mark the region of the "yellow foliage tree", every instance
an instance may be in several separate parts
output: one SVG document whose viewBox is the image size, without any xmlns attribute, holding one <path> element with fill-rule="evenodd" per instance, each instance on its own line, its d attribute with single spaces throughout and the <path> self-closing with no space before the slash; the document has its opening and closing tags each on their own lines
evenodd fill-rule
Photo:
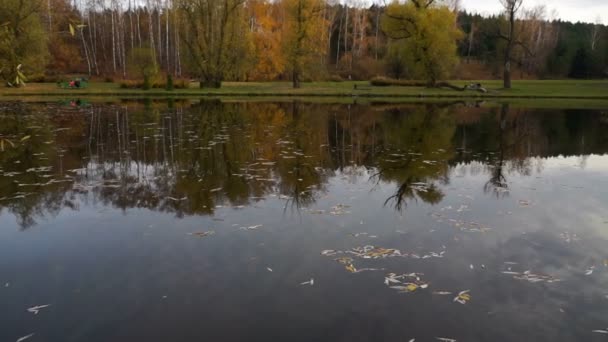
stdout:
<svg viewBox="0 0 608 342">
<path fill-rule="evenodd" d="M 293 88 L 300 88 L 301 77 L 306 72 L 311 73 L 314 65 L 324 65 L 324 57 L 325 49 L 327 45 L 325 32 L 328 24 L 323 15 L 323 8 L 324 4 L 322 0 L 283 0 L 286 16 L 284 26 L 283 48 L 286 58 L 288 71 L 291 73 Z"/>
<path fill-rule="evenodd" d="M 187 60 L 195 72 L 200 78 L 200 87 L 206 87 L 219 88 L 227 74 L 238 67 L 235 63 L 243 61 L 242 56 L 247 47 L 242 45 L 247 43 L 243 15 L 243 5 L 245 0 L 176 0 L 175 4 L 182 19 L 183 40 L 186 46 Z"/>
<path fill-rule="evenodd" d="M 394 2 L 387 7 L 382 23 L 383 30 L 389 38 L 397 41 L 397 47 L 400 51 L 399 55 L 403 57 L 410 73 L 414 78 L 425 79 L 429 86 L 435 86 L 439 80 L 447 78 L 458 63 L 457 42 L 463 35 L 456 23 L 456 14 L 445 5 L 438 4 L 431 0 L 411 0 L 404 3 Z"/>
<path fill-rule="evenodd" d="M 7 85 L 14 86 L 19 86 L 23 85 L 27 75 L 42 75 L 47 62 L 48 54 L 47 41 L 48 37 L 42 26 L 40 15 L 41 4 L 40 0 L 0 0 L 0 77 L 5 80 Z"/>
<path fill-rule="evenodd" d="M 251 38 L 253 42 L 254 65 L 249 76 L 255 80 L 272 80 L 284 72 L 286 65 L 285 57 L 282 50 L 282 17 L 280 7 L 275 3 L 263 0 L 253 0 L 248 3 L 248 7 L 250 11 L 250 24 Z"/>
</svg>

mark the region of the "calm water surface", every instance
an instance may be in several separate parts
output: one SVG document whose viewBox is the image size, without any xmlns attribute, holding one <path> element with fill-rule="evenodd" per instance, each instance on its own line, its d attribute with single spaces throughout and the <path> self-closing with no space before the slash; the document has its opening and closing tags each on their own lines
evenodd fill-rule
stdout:
<svg viewBox="0 0 608 342">
<path fill-rule="evenodd" d="M 27 341 L 411 341 L 436 341 L 440 338 L 468 341 L 606 341 L 608 325 L 608 110 L 542 110 L 490 105 L 480 107 L 461 104 L 379 105 L 329 105 L 298 103 L 225 103 L 204 101 L 89 104 L 73 107 L 58 103 L 32 104 L 0 103 L 0 341 L 14 341 L 34 333 Z"/>
</svg>

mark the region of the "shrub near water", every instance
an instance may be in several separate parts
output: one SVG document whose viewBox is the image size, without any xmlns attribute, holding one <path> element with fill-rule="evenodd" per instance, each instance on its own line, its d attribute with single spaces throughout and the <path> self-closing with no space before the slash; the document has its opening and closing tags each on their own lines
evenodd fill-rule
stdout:
<svg viewBox="0 0 608 342">
<path fill-rule="evenodd" d="M 164 88 L 168 91 L 172 91 L 174 89 L 173 78 L 171 74 L 169 74 L 167 75 L 167 79 L 166 88 Z"/>
<path fill-rule="evenodd" d="M 144 75 L 144 79 L 142 88 L 144 89 L 142 90 L 148 90 L 152 88 L 152 86 L 149 75 Z"/>
<path fill-rule="evenodd" d="M 427 86 L 427 83 L 418 81 L 408 80 L 399 80 L 383 77 L 377 77 L 370 80 L 370 84 L 373 86 L 380 86 L 378 87 L 387 86 L 392 86 L 413 87 L 423 87 Z"/>
<path fill-rule="evenodd" d="M 122 80 L 119 85 L 121 89 L 144 89 L 144 80 Z M 190 84 L 189 80 L 185 79 L 180 79 L 176 80 L 172 80 L 173 85 L 171 89 L 188 89 Z M 150 89 L 165 89 L 169 90 L 168 78 L 166 83 L 161 80 L 154 80 L 150 82 Z"/>
</svg>

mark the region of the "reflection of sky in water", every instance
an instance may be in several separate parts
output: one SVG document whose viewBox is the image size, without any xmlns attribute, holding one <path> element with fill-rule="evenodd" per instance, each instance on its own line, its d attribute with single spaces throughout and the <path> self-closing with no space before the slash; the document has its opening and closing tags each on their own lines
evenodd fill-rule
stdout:
<svg viewBox="0 0 608 342">
<path fill-rule="evenodd" d="M 260 199 L 252 199 L 239 208 L 220 193 L 212 215 L 185 215 L 177 219 L 174 211 L 128 207 L 123 209 L 107 198 L 100 200 L 100 190 L 74 194 L 75 209 L 64 208 L 36 219 L 37 224 L 24 230 L 7 210 L 0 213 L 0 284 L 10 283 L 0 289 L 0 340 L 12 341 L 33 332 L 40 341 L 187 341 L 198 340 L 383 341 L 431 341 L 440 336 L 466 341 L 601 341 L 605 336 L 590 331 L 608 327 L 608 274 L 607 262 L 608 202 L 608 155 L 591 155 L 587 157 L 526 158 L 526 173 L 508 163 L 504 167 L 505 189 L 486 191 L 492 168 L 483 162 L 453 163 L 443 181 L 434 181 L 443 196 L 435 205 L 410 197 L 401 211 L 395 210 L 393 201 L 387 201 L 401 185 L 398 180 L 374 177 L 377 168 L 348 166 L 325 172 L 322 190 L 315 190 L 315 200 L 298 205 L 278 193 L 279 182 Z M 445 251 L 444 258 L 391 258 L 376 260 L 353 258 L 356 268 L 382 268 L 386 270 L 350 274 L 334 258 L 320 255 L 322 249 L 344 250 L 366 245 L 382 246 L 420 255 Z M 382 284 L 385 273 L 422 273 L 430 288 L 402 295 Z M 501 272 L 508 270 L 555 276 L 563 281 L 531 283 Z M 457 292 L 471 289 L 472 300 L 465 305 L 452 302 L 453 296 L 432 295 L 433 291 Z M 98 184 L 100 175 L 91 173 L 77 181 L 81 184 Z M 39 304 L 53 304 L 35 316 L 25 309 Z M 202 239 L 187 233 L 213 230 L 216 234 Z M 149 168 L 140 173 L 151 179 L 159 175 Z M 460 228 L 490 228 L 485 232 L 468 232 Z M 331 215 L 332 208 L 341 204 L 342 215 Z M 314 277 L 315 286 L 298 285 Z M 264 225 L 254 231 L 239 228 Z M 128 175 L 139 173 L 131 164 Z M 100 164 L 90 163 L 91 168 L 98 171 Z M 593 274 L 584 275 L 594 265 Z"/>
</svg>

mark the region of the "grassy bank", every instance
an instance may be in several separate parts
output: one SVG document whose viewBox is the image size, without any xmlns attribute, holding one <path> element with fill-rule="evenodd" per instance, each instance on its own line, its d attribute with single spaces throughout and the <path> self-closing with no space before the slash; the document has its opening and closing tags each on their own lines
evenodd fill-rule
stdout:
<svg viewBox="0 0 608 342">
<path fill-rule="evenodd" d="M 146 91 L 129 89 L 121 89 L 117 83 L 91 83 L 87 89 L 60 89 L 53 83 L 28 84 L 25 88 L 0 88 L 0 98 L 34 96 L 99 96 L 108 97 L 112 96 L 127 97 L 199 97 L 203 96 L 218 97 L 356 97 L 372 99 L 425 98 L 432 99 L 442 98 L 449 99 L 557 99 L 608 100 L 608 81 L 552 80 L 554 81 L 515 81 L 511 90 L 502 89 L 502 83 L 498 81 L 479 81 L 488 89 L 488 93 L 482 93 L 470 91 L 459 91 L 447 89 L 431 89 L 423 87 L 401 87 L 397 86 L 377 87 L 370 86 L 368 82 L 322 82 L 304 83 L 301 89 L 292 89 L 289 82 L 226 82 L 221 89 L 199 89 L 194 82 L 190 88 L 171 91 L 156 89 Z M 453 81 L 457 85 L 464 85 L 472 81 Z"/>
</svg>

